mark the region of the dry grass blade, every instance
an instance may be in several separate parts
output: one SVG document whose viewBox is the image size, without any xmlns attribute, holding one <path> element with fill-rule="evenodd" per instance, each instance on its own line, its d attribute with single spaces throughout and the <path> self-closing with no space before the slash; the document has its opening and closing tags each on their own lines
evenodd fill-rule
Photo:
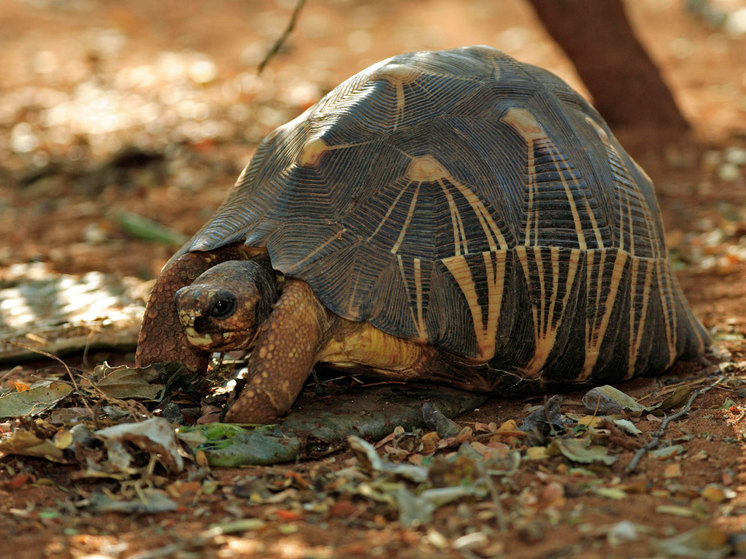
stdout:
<svg viewBox="0 0 746 559">
<path fill-rule="evenodd" d="M 501 502 L 500 495 L 487 469 L 483 463 L 477 463 L 477 468 L 482 479 L 489 491 L 493 504 L 495 516 L 500 533 L 504 534 L 508 532 L 508 526 L 505 514 Z"/>
</svg>

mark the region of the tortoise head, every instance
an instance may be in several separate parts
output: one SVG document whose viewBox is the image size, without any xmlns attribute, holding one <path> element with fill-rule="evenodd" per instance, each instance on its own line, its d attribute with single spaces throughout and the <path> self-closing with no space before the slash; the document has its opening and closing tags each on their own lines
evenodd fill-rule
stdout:
<svg viewBox="0 0 746 559">
<path fill-rule="evenodd" d="M 223 262 L 207 270 L 191 284 L 177 291 L 175 297 L 178 316 L 188 342 L 193 346 L 206 351 L 220 351 L 249 349 L 258 328 L 269 315 L 278 296 L 274 273 L 268 266 L 253 260 Z"/>
</svg>

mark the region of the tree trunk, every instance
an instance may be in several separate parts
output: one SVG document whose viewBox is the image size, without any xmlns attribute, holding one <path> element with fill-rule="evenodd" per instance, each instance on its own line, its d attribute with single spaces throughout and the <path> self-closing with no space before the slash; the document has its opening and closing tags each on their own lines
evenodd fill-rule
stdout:
<svg viewBox="0 0 746 559">
<path fill-rule="evenodd" d="M 568 55 L 592 96 L 594 105 L 613 129 L 642 128 L 666 134 L 683 132 L 689 129 L 689 124 L 683 116 L 658 70 L 636 37 L 627 19 L 621 0 L 530 0 L 538 16 L 549 33 Z"/>
</svg>

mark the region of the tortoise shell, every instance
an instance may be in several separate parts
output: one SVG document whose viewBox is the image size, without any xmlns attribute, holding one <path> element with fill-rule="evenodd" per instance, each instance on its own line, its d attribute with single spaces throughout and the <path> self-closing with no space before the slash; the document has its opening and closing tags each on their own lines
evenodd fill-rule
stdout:
<svg viewBox="0 0 746 559">
<path fill-rule="evenodd" d="M 320 301 L 332 312 L 350 321 L 366 321 L 390 335 L 432 344 L 448 353 L 543 381 L 596 381 L 664 371 L 678 358 L 701 354 L 708 336 L 691 313 L 668 263 L 661 220 L 650 179 L 621 146 L 599 114 L 561 79 L 542 69 L 519 62 L 496 49 L 480 46 L 435 52 L 415 52 L 394 57 L 374 65 L 342 83 L 302 115 L 272 132 L 262 143 L 221 208 L 184 249 L 205 252 L 240 240 L 252 247 L 266 247 L 274 269 L 308 283 Z"/>
</svg>

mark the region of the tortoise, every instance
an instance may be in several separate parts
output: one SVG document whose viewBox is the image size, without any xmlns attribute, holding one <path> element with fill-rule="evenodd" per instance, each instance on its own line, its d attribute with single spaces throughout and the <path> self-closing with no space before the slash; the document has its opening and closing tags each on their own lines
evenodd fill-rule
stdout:
<svg viewBox="0 0 746 559">
<path fill-rule="evenodd" d="M 661 218 L 650 179 L 624 150 L 596 110 L 557 76 L 484 45 L 440 51 L 407 53 L 384 60 L 346 80 L 300 116 L 268 134 L 214 216 L 164 267 L 149 301 L 138 341 L 137 364 L 179 360 L 192 369 L 205 369 L 210 352 L 250 349 L 247 384 L 225 416 L 228 422 L 270 422 L 289 410 L 316 362 L 365 370 L 388 379 L 445 383 L 468 390 L 510 395 L 659 374 L 679 359 L 694 359 L 710 344 L 707 333 L 690 310 L 669 264 Z"/>
</svg>

